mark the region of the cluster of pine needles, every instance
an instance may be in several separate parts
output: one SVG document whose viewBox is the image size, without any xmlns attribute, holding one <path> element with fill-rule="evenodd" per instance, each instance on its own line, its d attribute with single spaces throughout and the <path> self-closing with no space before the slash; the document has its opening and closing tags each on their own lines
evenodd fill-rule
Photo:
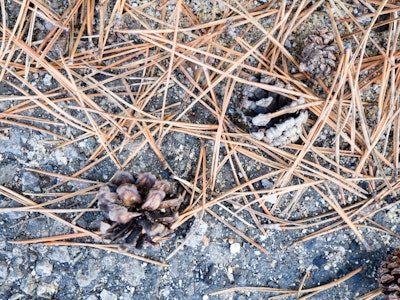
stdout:
<svg viewBox="0 0 400 300">
<path fill-rule="evenodd" d="M 364 229 L 374 230 L 398 237 L 395 233 L 373 221 L 374 215 L 397 204 L 384 199 L 395 198 L 400 188 L 398 179 L 400 151 L 400 78 L 399 21 L 400 7 L 397 1 L 358 0 L 302 1 L 271 0 L 267 1 L 224 0 L 194 1 L 190 5 L 183 0 L 149 1 L 135 7 L 125 0 L 74 0 L 61 10 L 55 10 L 45 1 L 12 1 L 12 7 L 0 0 L 0 80 L 3 86 L 15 91 L 17 95 L 0 94 L 0 101 L 12 103 L 11 107 L 0 112 L 0 124 L 3 130 L 19 127 L 47 134 L 50 143 L 59 149 L 94 137 L 97 147 L 84 167 L 71 174 L 58 174 L 39 169 L 27 170 L 60 179 L 57 188 L 70 181 L 81 181 L 90 185 L 86 189 L 62 194 L 52 193 L 53 186 L 46 193 L 33 195 L 48 200 L 37 203 L 27 196 L 0 185 L 0 194 L 22 205 L 18 208 L 6 208 L 0 212 L 21 211 L 38 212 L 69 227 L 74 233 L 14 242 L 85 246 L 118 252 L 117 246 L 103 243 L 99 233 L 76 225 L 76 220 L 86 213 L 98 210 L 93 200 L 83 208 L 52 209 L 47 206 L 85 194 L 95 195 L 102 180 L 87 180 L 85 174 L 107 161 L 113 163 L 116 169 L 127 169 L 143 149 L 149 147 L 156 155 L 161 165 L 182 187 L 188 204 L 174 225 L 175 229 L 191 218 L 210 214 L 267 255 L 267 250 L 235 227 L 235 222 L 243 222 L 264 234 L 269 225 L 284 230 L 312 230 L 300 242 L 348 228 L 366 248 L 371 249 L 363 234 Z M 245 85 L 253 85 L 293 99 L 303 97 L 311 116 L 298 143 L 276 148 L 254 138 L 234 123 L 229 114 L 235 94 Z M 306 23 L 315 15 L 325 19 L 334 33 L 339 52 L 336 72 L 328 79 L 314 79 L 299 71 L 301 47 L 297 52 L 286 49 L 285 42 L 305 28 L 314 29 Z M 181 178 L 171 166 L 162 147 L 166 136 L 175 132 L 198 139 L 200 147 L 193 178 Z M 305 193 L 319 196 L 329 209 L 316 216 L 301 215 Z M 256 74 L 272 76 L 293 87 L 288 89 L 250 81 L 248 76 Z M 333 285 L 297 291 L 263 288 L 252 288 L 263 291 L 310 296 Z M 56 84 L 53 89 L 44 91 L 31 82 L 34 74 L 39 76 L 50 75 Z M 226 190 L 220 188 L 218 176 L 222 169 L 229 171 L 235 186 Z M 36 39 L 38 23 L 47 25 L 48 31 L 42 39 Z M 191 117 L 195 106 L 209 117 L 200 121 Z M 130 253 L 122 254 L 163 266 L 168 264 Z M 124 156 L 120 155 L 132 142 L 136 143 L 135 150 Z M 321 143 L 321 135 L 334 133 L 329 143 Z M 260 188 L 258 184 L 263 179 L 274 183 L 268 188 Z M 72 242 L 81 237 L 91 237 L 95 242 Z M 376 86 L 374 97 L 367 101 L 365 95 Z M 232 216 L 228 221 L 220 215 L 221 209 Z M 63 134 L 68 127 L 75 133 L 72 138 Z M 256 177 L 248 165 L 260 166 Z M 353 15 L 354 8 L 365 8 L 364 13 Z M 358 268 L 335 285 L 358 273 Z M 176 248 L 166 260 L 183 248 L 183 244 Z M 277 200 L 272 205 L 265 200 L 272 197 Z M 12 20 L 12 9 L 18 13 Z M 65 216 L 75 215 L 72 221 Z M 373 109 L 375 118 L 369 118 Z"/>
</svg>

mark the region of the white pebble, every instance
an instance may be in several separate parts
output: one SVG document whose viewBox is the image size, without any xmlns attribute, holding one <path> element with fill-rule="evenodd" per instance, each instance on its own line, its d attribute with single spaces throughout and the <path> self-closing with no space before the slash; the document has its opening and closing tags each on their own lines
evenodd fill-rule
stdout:
<svg viewBox="0 0 400 300">
<path fill-rule="evenodd" d="M 277 202 L 277 198 L 278 198 L 276 194 L 273 195 L 265 196 L 264 195 L 263 200 L 264 200 L 269 203 L 271 204 L 275 204 Z"/>
<path fill-rule="evenodd" d="M 193 248 L 195 248 L 203 243 L 203 239 L 208 229 L 208 224 L 203 221 L 199 219 L 196 219 L 192 226 L 190 230 L 190 234 L 191 238 L 187 241 L 186 246 Z"/>
<path fill-rule="evenodd" d="M 43 260 L 43 261 L 38 262 L 35 268 L 36 272 L 39 276 L 47 276 L 51 274 L 53 269 L 53 265 L 47 260 Z"/>
<path fill-rule="evenodd" d="M 241 247 L 239 243 L 234 243 L 230 245 L 230 250 L 231 254 L 236 254 L 240 253 L 240 249 Z"/>
<path fill-rule="evenodd" d="M 43 83 L 44 85 L 49 86 L 53 83 L 51 83 L 52 77 L 50 74 L 47 74 L 44 76 Z"/>
<path fill-rule="evenodd" d="M 119 298 L 114 294 L 112 293 L 107 290 L 104 289 L 100 294 L 100 296 L 101 300 L 116 300 Z"/>
</svg>

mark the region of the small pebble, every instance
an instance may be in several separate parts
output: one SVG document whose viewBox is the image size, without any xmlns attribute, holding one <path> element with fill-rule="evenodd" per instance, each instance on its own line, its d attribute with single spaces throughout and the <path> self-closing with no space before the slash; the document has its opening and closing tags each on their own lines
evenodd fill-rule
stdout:
<svg viewBox="0 0 400 300">
<path fill-rule="evenodd" d="M 54 157 L 56 158 L 58 164 L 61 165 L 67 165 L 68 161 L 68 160 L 63 151 L 59 149 L 56 149 L 54 153 Z"/>
<path fill-rule="evenodd" d="M 230 250 L 231 254 L 236 254 L 240 253 L 240 251 L 241 247 L 239 243 L 234 243 L 230 245 Z"/>
<path fill-rule="evenodd" d="M 262 179 L 261 182 L 263 186 L 265 189 L 269 189 L 273 187 L 273 182 L 269 181 L 271 180 L 266 179 Z"/>
<path fill-rule="evenodd" d="M 80 287 L 87 287 L 93 284 L 97 279 L 98 275 L 100 272 L 100 267 L 97 261 L 91 258 L 88 262 L 87 266 L 82 266 L 82 269 L 79 269 L 76 274 L 76 278 L 75 276 L 77 282 Z"/>
<path fill-rule="evenodd" d="M 102 290 L 102 293 L 101 291 L 100 296 L 101 300 L 116 300 L 119 298 L 116 295 L 106 290 Z"/>
<path fill-rule="evenodd" d="M 61 247 L 56 247 L 52 248 L 48 255 L 49 258 L 60 263 L 64 263 L 69 262 L 71 261 L 68 250 L 69 249 L 65 246 L 59 246 Z"/>
<path fill-rule="evenodd" d="M 39 184 L 39 179 L 37 175 L 27 171 L 25 171 L 22 176 L 22 180 L 21 181 L 23 190 L 25 191 L 31 188 L 37 187 Z"/>
<path fill-rule="evenodd" d="M 226 273 L 226 274 L 230 283 L 233 284 L 235 282 L 233 274 L 229 272 Z"/>
<path fill-rule="evenodd" d="M 26 296 L 22 294 L 18 293 L 17 294 L 13 294 L 9 299 L 10 300 L 18 300 L 26 298 Z"/>
<path fill-rule="evenodd" d="M 208 224 L 203 221 L 199 219 L 197 219 L 193 224 L 190 230 L 189 235 L 190 236 L 191 234 L 191 238 L 187 241 L 186 246 L 188 247 L 195 248 L 203 243 L 203 239 L 208 229 Z"/>
<path fill-rule="evenodd" d="M 47 260 L 43 260 L 38 263 L 37 264 L 35 269 L 36 273 L 40 276 L 47 276 L 51 274 L 53 269 L 53 265 Z"/>
<path fill-rule="evenodd" d="M 20 288 L 24 293 L 28 295 L 32 295 L 36 289 L 37 288 L 37 284 L 33 276 L 29 275 L 21 282 Z"/>
<path fill-rule="evenodd" d="M 54 282 L 50 283 L 43 283 L 39 283 L 39 284 L 37 288 L 37 296 L 41 298 L 45 298 L 49 299 L 53 298 L 51 297 L 56 294 L 58 290 L 58 285 L 55 283 Z"/>
<path fill-rule="evenodd" d="M 278 197 L 276 196 L 278 195 L 269 195 L 271 196 L 266 196 L 264 199 L 265 201 L 269 203 L 274 204 L 276 203 Z"/>
<path fill-rule="evenodd" d="M 52 83 L 51 82 L 52 76 L 50 74 L 46 74 L 44 77 L 43 82 L 43 84 L 47 86 L 51 86 Z"/>
<path fill-rule="evenodd" d="M 8 273 L 7 264 L 4 262 L 0 262 L 0 282 L 4 282 L 8 275 Z"/>
</svg>

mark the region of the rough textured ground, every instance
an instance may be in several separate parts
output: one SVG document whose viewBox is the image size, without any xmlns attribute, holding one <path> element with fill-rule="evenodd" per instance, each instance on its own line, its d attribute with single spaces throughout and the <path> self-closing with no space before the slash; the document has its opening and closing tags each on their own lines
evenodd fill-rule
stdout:
<svg viewBox="0 0 400 300">
<path fill-rule="evenodd" d="M 38 213 L 14 212 L 0 215 L 0 299 L 86 299 L 91 300 L 144 299 L 265 299 L 277 293 L 242 291 L 225 293 L 214 297 L 208 294 L 224 289 L 243 286 L 256 287 L 266 287 L 297 290 L 301 286 L 305 289 L 322 285 L 333 281 L 362 266 L 363 270 L 346 282 L 311 297 L 310 299 L 354 299 L 377 288 L 376 271 L 381 260 L 394 248 L 400 246 L 399 240 L 375 230 L 365 229 L 360 230 L 373 251 L 367 251 L 350 230 L 345 229 L 301 243 L 293 243 L 313 231 L 301 230 L 283 231 L 272 225 L 265 227 L 266 234 L 262 235 L 257 229 L 233 218 L 221 208 L 215 206 L 213 211 L 232 223 L 268 251 L 267 255 L 241 238 L 209 214 L 200 221 L 192 219 L 177 230 L 171 240 L 163 244 L 161 248 L 149 251 L 146 256 L 163 261 L 183 241 L 192 228 L 199 225 L 199 230 L 188 244 L 167 262 L 170 267 L 161 267 L 120 255 L 86 247 L 48 246 L 40 244 L 24 245 L 13 245 L 10 241 L 70 233 L 69 229 Z M 90 138 L 58 150 L 45 134 L 11 125 L 3 125 L 0 120 L 0 125 L 8 128 L 0 138 L 0 184 L 25 195 L 38 202 L 45 201 L 37 195 L 58 182 L 54 177 L 37 174 L 26 169 L 33 168 L 60 174 L 72 174 L 87 164 L 89 158 L 98 145 L 95 140 Z M 190 181 L 194 177 L 201 142 L 195 137 L 181 133 L 173 132 L 164 137 L 161 149 L 168 163 L 179 177 Z M 160 176 L 170 180 L 171 173 L 162 170 L 160 162 L 149 146 L 144 146 L 127 169 L 136 173 L 156 170 Z M 299 218 L 320 213 L 326 204 L 318 200 L 318 195 L 309 193 L 298 203 L 302 206 L 294 208 Z M 104 183 L 108 181 L 117 170 L 110 160 L 105 160 L 82 177 Z M 374 221 L 398 233 L 400 214 L 395 206 L 375 215 Z M 78 225 L 95 231 L 104 215 L 100 212 L 87 213 L 77 221 Z M 226 191 L 235 184 L 230 169 L 223 167 L 218 175 L 216 191 Z M 200 107 L 194 107 L 188 117 L 192 123 L 217 123 Z M 269 171 L 265 167 L 243 157 L 243 165 L 251 179 Z M 60 204 L 60 208 L 85 207 L 94 197 L 94 192 Z M 28 81 L 43 90 L 50 90 L 55 87 L 45 74 L 34 74 Z M 55 192 L 69 192 L 84 189 L 89 184 L 71 181 Z M 298 42 L 304 39 L 299 28 L 299 35 L 290 37 L 287 47 L 294 51 L 300 51 Z M 49 125 L 49 129 L 73 137 L 77 135 L 75 131 L 62 126 L 58 129 Z M 120 156 L 127 157 L 142 141 L 132 141 Z M 16 206 L 9 198 L 0 195 L 0 208 Z M 334 134 L 327 129 L 318 142 L 329 143 Z M 2 96 L 19 94 L 8 86 L 0 86 Z M 0 101 L 0 111 L 4 111 L 18 102 Z M 264 181 L 257 184 L 266 189 L 272 182 Z M 207 15 L 207 6 L 199 5 L 198 10 Z M 228 108 L 228 114 L 235 114 L 234 106 Z M 156 110 L 159 103 L 155 103 L 149 110 Z M 83 112 L 77 112 L 76 117 L 83 117 Z M 32 116 L 38 117 L 38 112 L 32 111 Z M 147 1 L 137 1 L 138 6 Z M 322 21 L 318 18 L 308 23 Z M 214 145 L 208 141 L 209 150 Z M 172 97 L 180 97 L 177 91 Z M 285 299 L 297 299 L 294 295 Z M 225 156 L 222 148 L 220 155 Z"/>
<path fill-rule="evenodd" d="M 377 288 L 376 270 L 381 260 L 390 250 L 399 245 L 398 241 L 376 231 L 361 230 L 374 250 L 368 253 L 349 230 L 344 230 L 290 247 L 292 243 L 306 234 L 307 230 L 283 232 L 271 227 L 266 229 L 266 236 L 240 222 L 233 223 L 271 253 L 268 257 L 209 215 L 205 215 L 201 228 L 205 228 L 204 237 L 200 236 L 191 247 L 185 247 L 169 261 L 170 267 L 165 268 L 142 262 L 113 253 L 82 247 L 31 245 L 27 246 L 11 245 L 8 241 L 37 237 L 50 236 L 70 232 L 67 228 L 38 213 L 13 212 L 1 215 L 0 272 L 0 299 L 25 299 L 30 298 L 63 299 L 183 299 L 206 299 L 209 293 L 235 286 L 256 286 L 297 289 L 305 274 L 309 274 L 304 283 L 304 289 L 333 281 L 361 266 L 366 266 L 364 270 L 346 282 L 321 294 L 316 295 L 311 299 L 351 299 Z M 36 132 L 11 127 L 9 139 L 0 140 L 1 170 L 0 183 L 17 191 L 39 193 L 56 182 L 54 178 L 27 171 L 28 166 L 67 174 L 85 162 L 92 150 L 89 140 L 81 147 L 72 146 L 56 151 L 46 145 L 46 136 Z M 166 140 L 164 152 L 169 154 L 168 161 L 183 177 L 194 170 L 199 145 L 182 134 Z M 193 221 L 176 231 L 176 236 L 159 250 L 152 251 L 149 256 L 156 259 L 165 258 L 186 235 Z M 160 164 L 150 149 L 143 149 L 135 164 L 135 170 L 152 170 Z M 380 212 L 375 220 L 396 232 L 398 228 L 399 213 L 395 207 L 390 211 Z M 107 181 L 116 170 L 110 163 L 104 163 L 90 173 L 89 178 Z M 255 299 L 264 298 L 272 294 L 255 292 L 239 292 L 220 295 L 219 299 Z M 92 212 L 78 221 L 78 225 L 96 230 L 103 215 Z M 75 199 L 76 203 L 69 203 L 68 208 L 90 202 L 94 198 L 94 193 Z M 86 184 L 73 182 L 66 185 L 71 191 L 85 188 Z M 319 210 L 306 203 L 318 195 L 310 195 L 304 200 L 305 206 L 301 209 Z M 0 207 L 10 207 L 10 200 L 2 196 L 0 200 Z M 231 217 L 225 214 L 222 209 L 215 209 L 217 213 L 232 221 Z M 221 173 L 221 178 L 229 179 L 230 173 Z M 233 184 L 228 180 L 223 180 L 226 186 Z M 240 247 L 234 251 L 237 243 Z"/>
</svg>

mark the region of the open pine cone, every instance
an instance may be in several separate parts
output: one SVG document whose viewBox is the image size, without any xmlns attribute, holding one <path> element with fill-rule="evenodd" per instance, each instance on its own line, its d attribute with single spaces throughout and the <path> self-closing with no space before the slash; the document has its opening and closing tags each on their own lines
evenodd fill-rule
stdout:
<svg viewBox="0 0 400 300">
<path fill-rule="evenodd" d="M 113 242 L 118 240 L 126 245 L 132 245 L 138 249 L 157 246 L 159 242 L 169 239 L 168 235 L 173 231 L 169 228 L 177 219 L 179 214 L 178 209 L 183 200 L 180 198 L 170 198 L 169 194 L 171 191 L 171 183 L 165 180 L 157 180 L 155 175 L 148 173 L 142 173 L 136 179 L 131 173 L 123 171 L 118 171 L 108 183 L 101 187 L 97 194 L 98 204 L 100 209 L 107 212 L 109 219 L 102 221 L 100 229 L 105 239 Z"/>
<path fill-rule="evenodd" d="M 400 300 L 400 249 L 396 249 L 393 253 L 389 255 L 383 260 L 379 269 L 378 268 L 379 281 L 379 285 L 381 289 L 383 294 L 388 295 L 388 299 L 393 300 Z"/>
<path fill-rule="evenodd" d="M 302 51 L 302 61 L 300 64 L 300 71 L 308 73 L 317 79 L 322 77 L 326 77 L 334 71 L 336 67 L 336 52 L 338 51 L 337 46 L 333 45 L 334 37 L 333 33 L 326 28 L 320 28 L 313 31 L 312 30 L 312 34 L 307 37 L 304 42 L 304 47 Z"/>
<path fill-rule="evenodd" d="M 304 99 L 300 98 L 296 101 L 290 99 L 284 96 L 259 88 L 250 85 L 244 92 L 244 98 L 241 106 L 241 110 L 245 117 L 245 123 L 252 135 L 259 140 L 263 140 L 270 145 L 280 147 L 296 142 L 300 137 L 302 130 L 302 125 L 306 123 L 308 118 L 308 110 L 296 110 L 295 107 L 305 103 Z M 274 77 L 262 75 L 258 77 L 254 76 L 250 78 L 251 81 L 264 83 L 290 89 L 291 87 Z M 279 113 L 287 109 L 291 109 L 291 113 Z"/>
</svg>

